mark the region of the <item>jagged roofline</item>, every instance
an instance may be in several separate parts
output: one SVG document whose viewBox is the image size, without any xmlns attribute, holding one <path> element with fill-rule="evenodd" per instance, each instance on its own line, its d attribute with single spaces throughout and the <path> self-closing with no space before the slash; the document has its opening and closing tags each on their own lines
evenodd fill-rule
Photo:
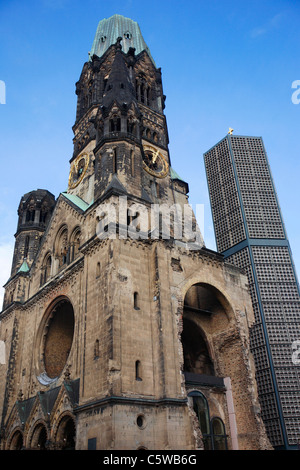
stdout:
<svg viewBox="0 0 300 470">
<path fill-rule="evenodd" d="M 49 231 L 52 226 L 55 215 L 61 201 L 67 202 L 71 208 L 75 210 L 78 214 L 83 214 L 90 206 L 79 198 L 80 197 L 70 195 L 63 191 L 58 197 L 55 203 L 54 209 L 52 213 L 46 229 L 42 237 L 41 243 L 34 259 L 32 263 L 30 268 L 30 272 L 33 272 L 40 258 L 40 254 L 43 248 L 48 236 Z M 13 279 L 11 277 L 7 283 Z"/>
<path fill-rule="evenodd" d="M 122 37 L 122 48 L 125 53 L 127 53 L 130 47 L 135 49 L 137 54 L 145 50 L 148 54 L 155 67 L 156 67 L 154 60 L 147 45 L 144 40 L 138 23 L 121 15 L 115 14 L 109 18 L 101 20 L 98 25 L 95 36 L 89 56 L 90 56 L 90 61 L 94 54 L 101 57 L 111 45 L 116 43 L 118 37 Z M 127 33 L 130 38 L 127 38 Z"/>
</svg>

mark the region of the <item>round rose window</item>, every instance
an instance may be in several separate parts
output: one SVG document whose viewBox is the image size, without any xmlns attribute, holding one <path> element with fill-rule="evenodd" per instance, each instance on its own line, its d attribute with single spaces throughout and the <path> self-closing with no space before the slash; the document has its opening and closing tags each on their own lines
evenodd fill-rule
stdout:
<svg viewBox="0 0 300 470">
<path fill-rule="evenodd" d="M 44 329 L 43 342 L 43 354 L 44 370 L 48 378 L 53 379 L 59 376 L 63 370 L 68 358 L 72 344 L 74 332 L 74 313 L 72 305 L 68 299 L 60 299 L 53 307 L 48 315 Z"/>
</svg>

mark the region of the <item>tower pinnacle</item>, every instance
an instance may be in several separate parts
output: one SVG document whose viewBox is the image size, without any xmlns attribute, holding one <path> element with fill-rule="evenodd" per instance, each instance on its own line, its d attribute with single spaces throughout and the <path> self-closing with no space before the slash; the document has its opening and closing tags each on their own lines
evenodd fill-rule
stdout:
<svg viewBox="0 0 300 470">
<path fill-rule="evenodd" d="M 134 21 L 121 15 L 116 14 L 107 19 L 104 19 L 99 22 L 95 36 L 90 53 L 90 59 L 95 55 L 101 57 L 112 44 L 115 44 L 118 38 L 122 38 L 122 48 L 123 52 L 127 53 L 131 47 L 135 49 L 137 55 L 145 49 L 154 65 L 156 65 L 151 55 L 148 47 L 143 38 L 139 25 Z"/>
</svg>

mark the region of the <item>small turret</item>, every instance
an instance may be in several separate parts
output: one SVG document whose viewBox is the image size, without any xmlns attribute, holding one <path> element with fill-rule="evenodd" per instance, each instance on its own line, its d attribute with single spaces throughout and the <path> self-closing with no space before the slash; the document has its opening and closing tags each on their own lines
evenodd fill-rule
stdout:
<svg viewBox="0 0 300 470">
<path fill-rule="evenodd" d="M 39 189 L 25 194 L 21 199 L 18 210 L 18 222 L 17 231 L 15 235 L 15 246 L 12 266 L 11 277 L 13 276 L 25 265 L 30 268 L 40 245 L 40 240 L 46 229 L 55 205 L 55 196 L 48 191 Z"/>
</svg>

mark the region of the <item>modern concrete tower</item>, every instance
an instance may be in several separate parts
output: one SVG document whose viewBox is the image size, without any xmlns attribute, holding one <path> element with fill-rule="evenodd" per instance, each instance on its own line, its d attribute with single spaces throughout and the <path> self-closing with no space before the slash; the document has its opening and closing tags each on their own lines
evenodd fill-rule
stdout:
<svg viewBox="0 0 300 470">
<path fill-rule="evenodd" d="M 275 448 L 295 448 L 300 439 L 300 370 L 294 359 L 294 347 L 300 336 L 300 309 L 299 286 L 297 279 L 290 246 L 287 236 L 265 148 L 261 137 L 236 136 L 230 133 L 203 155 L 206 169 L 217 248 L 229 262 L 243 269 L 248 277 L 249 285 L 255 317 L 255 323 L 251 329 L 251 350 L 255 359 L 257 381 L 262 414 L 269 438 Z"/>
</svg>

